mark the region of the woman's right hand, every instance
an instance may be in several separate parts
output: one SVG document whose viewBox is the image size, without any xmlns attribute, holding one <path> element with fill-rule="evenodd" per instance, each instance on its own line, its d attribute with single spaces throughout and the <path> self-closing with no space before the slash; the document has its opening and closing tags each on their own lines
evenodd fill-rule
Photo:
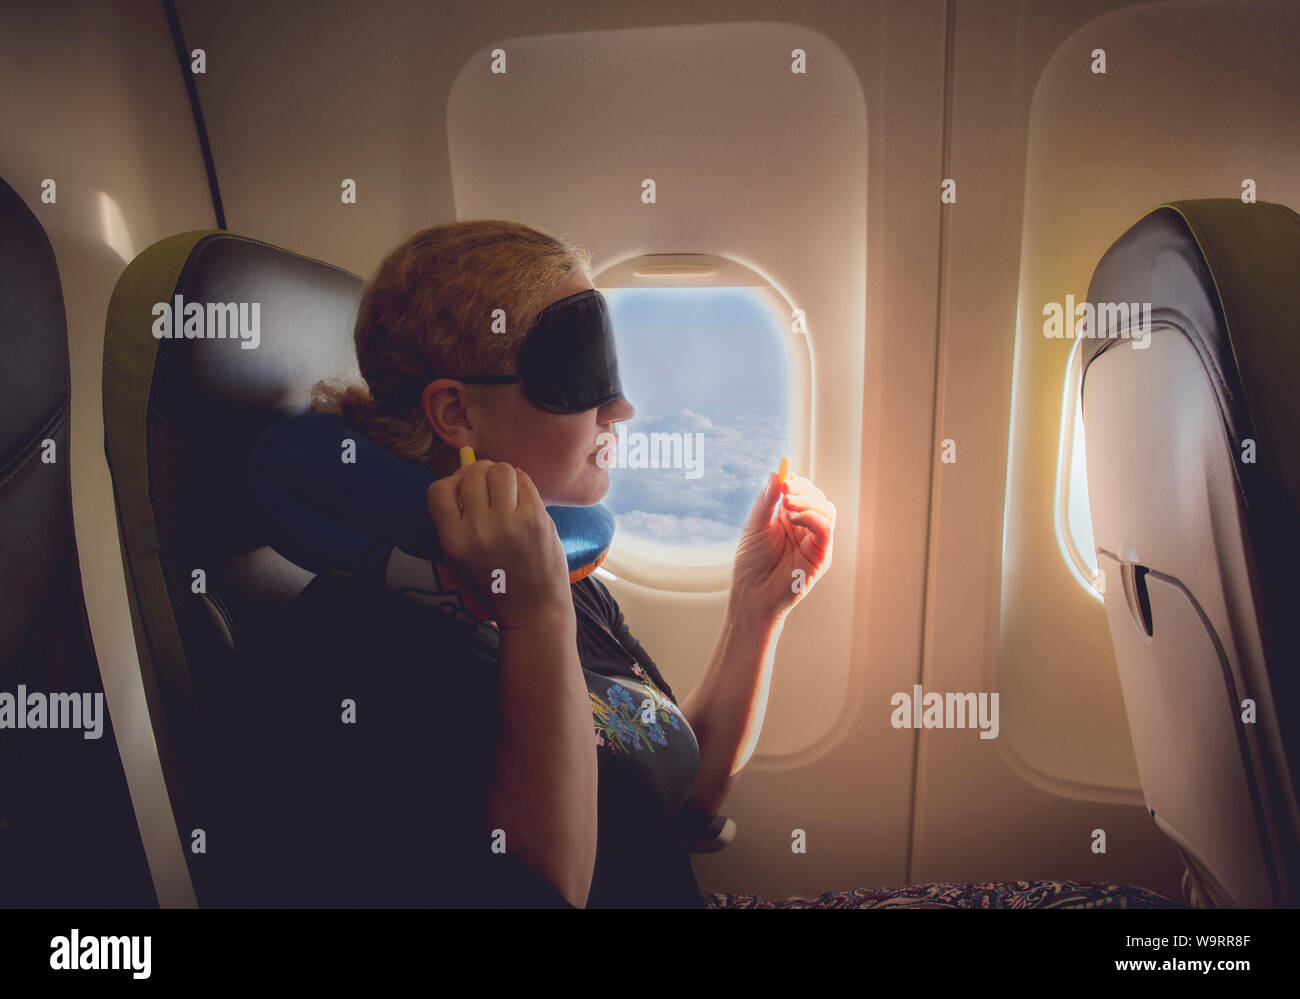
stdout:
<svg viewBox="0 0 1300 999">
<path fill-rule="evenodd" d="M 502 631 L 529 626 L 560 610 L 573 613 L 567 561 L 558 533 L 530 477 L 522 469 L 503 462 L 478 460 L 431 484 L 427 492 L 428 508 L 444 553 L 444 560 L 466 580 L 494 617 Z"/>
</svg>

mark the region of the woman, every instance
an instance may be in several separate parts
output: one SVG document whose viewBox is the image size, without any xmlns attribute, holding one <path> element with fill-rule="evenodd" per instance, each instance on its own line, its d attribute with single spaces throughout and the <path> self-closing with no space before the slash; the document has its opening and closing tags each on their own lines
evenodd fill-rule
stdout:
<svg viewBox="0 0 1300 999">
<path fill-rule="evenodd" d="M 728 609 L 701 683 L 681 703 L 626 625 L 609 591 L 591 575 L 571 584 L 564 549 L 545 507 L 596 505 L 610 485 L 602 450 L 617 424 L 636 412 L 619 390 L 595 392 L 600 404 L 570 412 L 547 402 L 535 343 L 541 318 L 595 305 L 588 254 L 572 243 L 513 222 L 475 221 L 437 226 L 417 233 L 387 257 L 364 292 L 354 334 L 364 386 L 321 383 L 314 392 L 313 409 L 340 415 L 383 449 L 433 472 L 426 502 L 447 562 L 470 584 L 494 620 L 476 627 L 456 625 L 400 598 L 323 576 L 298 600 L 298 634 L 316 642 L 313 661 L 334 660 L 321 693 L 326 702 L 361 682 L 348 660 L 363 655 L 373 668 L 427 679 L 430 698 L 453 702 L 456 726 L 434 725 L 439 746 L 370 747 L 383 754 L 449 761 L 429 778 L 443 806 L 432 821 L 442 835 L 429 876 L 436 901 L 470 904 L 703 905 L 678 834 L 691 817 L 713 817 L 757 743 L 768 693 L 774 648 L 786 615 L 830 566 L 835 507 L 808 479 L 770 475 L 753 508 L 736 553 Z M 383 679 L 355 702 L 390 708 L 420 700 L 399 680 Z M 389 808 L 409 788 L 378 788 L 370 781 L 371 807 Z M 343 614 L 363 625 L 355 652 L 333 626 Z M 391 714 L 379 729 L 391 736 L 404 726 Z M 461 464 L 464 447 L 478 459 Z M 347 749 L 332 764 L 346 768 Z M 459 873 L 460 889 L 445 890 Z"/>
</svg>

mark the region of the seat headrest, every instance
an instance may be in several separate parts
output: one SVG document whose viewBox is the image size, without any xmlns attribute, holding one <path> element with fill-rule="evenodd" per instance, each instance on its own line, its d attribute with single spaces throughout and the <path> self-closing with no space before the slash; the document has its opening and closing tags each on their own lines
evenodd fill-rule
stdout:
<svg viewBox="0 0 1300 999">
<path fill-rule="evenodd" d="M 125 270 L 110 301 L 105 343 L 104 400 L 107 447 L 120 502 L 151 510 L 158 523 L 158 542 L 165 546 L 183 545 L 221 557 L 259 546 L 245 491 L 243 469 L 249 444 L 273 421 L 305 410 L 309 388 L 319 378 L 358 374 L 351 333 L 363 281 L 349 272 L 254 239 L 219 231 L 198 231 L 172 236 L 146 249 Z"/>
<path fill-rule="evenodd" d="M 1132 226 L 1103 256 L 1089 285 L 1088 298 L 1098 318 L 1095 336 L 1081 346 L 1084 381 L 1091 362 L 1123 341 L 1114 313 L 1101 308 L 1107 303 L 1151 303 L 1151 324 L 1177 327 L 1197 348 L 1217 397 L 1228 439 L 1239 449 L 1246 438 L 1256 441 L 1257 462 L 1235 464 L 1243 495 L 1276 506 L 1275 512 L 1300 515 L 1300 393 L 1294 389 L 1294 373 L 1300 370 L 1300 312 L 1296 308 L 1300 276 L 1300 216 L 1285 206 L 1267 203 L 1246 204 L 1231 198 L 1174 202 L 1157 207 Z"/>
<path fill-rule="evenodd" d="M 0 179 L 0 342 L 7 360 L 0 368 L 0 467 L 6 467 L 17 452 L 66 405 L 69 395 L 68 353 L 64 307 L 57 263 L 51 246 L 39 222 L 15 191 Z"/>
<path fill-rule="evenodd" d="M 0 579 L 23 582 L 8 587 L 0 604 L 0 667 L 9 665 L 48 616 L 56 594 L 71 585 L 68 574 L 77 572 L 69 487 L 69 446 L 70 384 L 66 323 L 58 268 L 54 253 L 40 223 L 13 189 L 0 180 L 0 348 L 5 359 L 0 365 L 0 484 L 5 500 L 5 515 L 0 521 Z"/>
</svg>

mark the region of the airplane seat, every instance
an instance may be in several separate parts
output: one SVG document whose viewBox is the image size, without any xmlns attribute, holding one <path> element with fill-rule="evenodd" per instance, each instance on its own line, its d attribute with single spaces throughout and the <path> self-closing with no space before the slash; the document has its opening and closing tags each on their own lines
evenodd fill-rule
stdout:
<svg viewBox="0 0 1300 999">
<path fill-rule="evenodd" d="M 310 386 L 319 379 L 357 371 L 351 333 L 363 281 L 340 268 L 226 231 L 192 231 L 166 238 L 141 252 L 119 278 L 108 309 L 104 355 L 105 436 L 139 658 L 161 763 L 199 904 L 241 904 L 246 884 L 257 879 L 253 857 L 230 847 L 241 835 L 232 816 L 252 810 L 235 761 L 256 766 L 239 753 L 253 703 L 268 696 L 246 654 L 260 646 L 267 622 L 308 584 L 313 576 L 271 550 L 260 535 L 244 474 L 247 450 L 267 425 L 304 410 Z"/>
<path fill-rule="evenodd" d="M 0 367 L 0 574 L 5 583 L 0 608 L 0 713 L 0 907 L 155 907 L 157 901 L 108 709 L 87 619 L 72 512 L 69 470 L 71 391 L 67 329 L 58 263 L 43 227 L 16 192 L 0 179 L 0 341 L 5 360 Z M 52 695 L 75 695 L 95 716 L 58 711 L 57 728 Z"/>
<path fill-rule="evenodd" d="M 274 751 L 254 737 L 257 701 L 282 694 L 292 681 L 257 673 L 259 658 L 274 646 L 268 627 L 314 577 L 267 547 L 244 472 L 250 447 L 270 424 L 302 411 L 313 382 L 357 370 L 351 331 L 364 282 L 349 272 L 256 240 L 222 231 L 193 231 L 166 238 L 143 251 L 122 273 L 109 304 L 104 349 L 105 432 L 137 646 L 162 767 L 200 905 L 241 905 L 264 887 L 258 874 L 273 853 L 261 845 L 254 782 L 279 780 L 261 773 L 256 754 Z M 722 849 L 734 835 L 734 822 L 717 816 L 683 832 L 694 853 Z M 284 672 L 310 673 L 310 665 L 285 665 Z M 257 305 L 257 336 L 246 335 Z M 235 327 L 241 309 L 248 316 L 248 326 Z"/>
<path fill-rule="evenodd" d="M 1105 606 L 1145 800 L 1156 824 L 1173 840 L 1187 864 L 1183 887 L 1191 904 L 1200 907 L 1295 907 L 1300 849 L 1295 777 L 1300 773 L 1300 669 L 1300 615 L 1294 605 L 1294 578 L 1300 563 L 1300 216 L 1283 205 L 1210 198 L 1159 205 L 1136 223 L 1103 255 L 1087 291 L 1097 326 L 1080 347 L 1088 490 Z"/>
</svg>

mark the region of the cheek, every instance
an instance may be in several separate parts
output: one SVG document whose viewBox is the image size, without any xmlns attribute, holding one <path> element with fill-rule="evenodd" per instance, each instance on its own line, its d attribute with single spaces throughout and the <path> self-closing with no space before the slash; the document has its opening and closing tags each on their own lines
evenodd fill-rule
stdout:
<svg viewBox="0 0 1300 999">
<path fill-rule="evenodd" d="M 597 429 L 589 422 L 589 418 L 576 418 L 567 420 L 562 428 L 557 428 L 565 443 L 566 452 L 576 457 L 584 457 L 592 451 L 597 445 L 596 439 Z"/>
<path fill-rule="evenodd" d="M 549 474 L 567 475 L 561 469 L 572 470 L 570 474 L 582 474 L 586 458 L 597 446 L 598 427 L 592 419 L 591 414 L 565 415 L 534 412 L 517 425 L 520 435 L 518 442 L 520 452 L 541 460 L 551 470 Z"/>
</svg>

